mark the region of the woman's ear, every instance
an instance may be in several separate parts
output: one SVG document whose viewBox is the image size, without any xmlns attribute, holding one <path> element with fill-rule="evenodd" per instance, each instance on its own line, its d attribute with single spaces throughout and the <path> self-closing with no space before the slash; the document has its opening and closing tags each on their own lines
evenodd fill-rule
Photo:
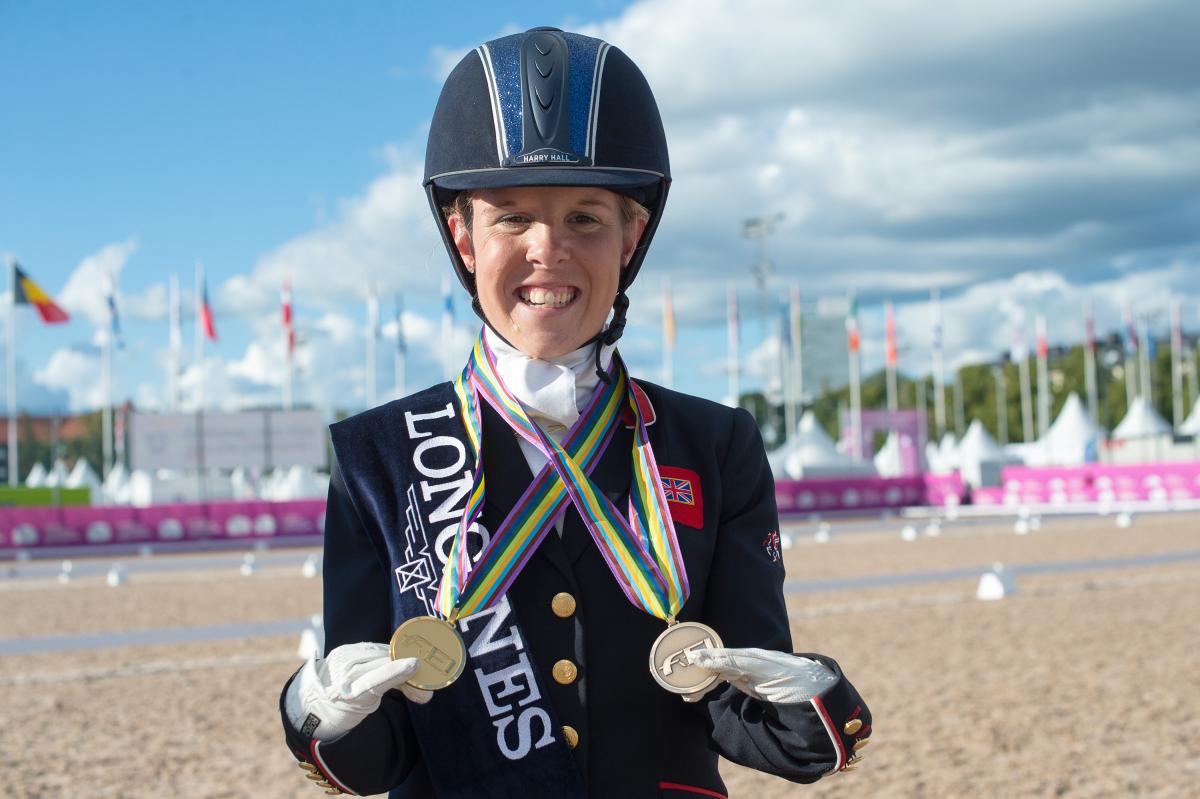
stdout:
<svg viewBox="0 0 1200 799">
<path fill-rule="evenodd" d="M 621 262 L 622 269 L 627 267 L 639 243 L 647 223 L 647 219 L 637 218 L 627 225 L 624 232 L 623 244 Z"/>
<path fill-rule="evenodd" d="M 446 220 L 457 250 L 464 264 L 469 272 L 473 273 L 475 268 L 475 260 L 473 244 L 469 231 L 464 219 L 459 214 L 452 214 Z"/>
</svg>

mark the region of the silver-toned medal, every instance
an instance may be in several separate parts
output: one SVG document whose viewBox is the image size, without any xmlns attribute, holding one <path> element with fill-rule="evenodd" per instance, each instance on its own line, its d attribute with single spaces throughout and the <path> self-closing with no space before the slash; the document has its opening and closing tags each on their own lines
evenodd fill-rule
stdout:
<svg viewBox="0 0 1200 799">
<path fill-rule="evenodd" d="M 721 648 L 723 644 L 717 633 L 711 628 L 699 622 L 679 622 L 669 626 L 655 641 L 651 648 L 649 664 L 652 677 L 667 691 L 679 694 L 689 694 L 705 690 L 720 678 L 708 670 L 690 664 L 686 656 L 689 651 L 704 648 Z"/>
</svg>

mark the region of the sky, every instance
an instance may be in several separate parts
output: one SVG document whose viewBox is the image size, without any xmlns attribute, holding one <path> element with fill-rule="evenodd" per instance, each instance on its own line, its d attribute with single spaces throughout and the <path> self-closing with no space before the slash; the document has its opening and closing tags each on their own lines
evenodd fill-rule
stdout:
<svg viewBox="0 0 1200 799">
<path fill-rule="evenodd" d="M 297 323 L 295 401 L 331 413 L 366 407 L 366 293 L 378 291 L 383 322 L 376 367 L 380 401 L 394 396 L 395 296 L 402 293 L 409 391 L 444 379 L 441 286 L 450 272 L 420 185 L 427 126 L 442 80 L 457 59 L 482 41 L 540 24 L 600 36 L 628 53 L 645 71 L 664 115 L 674 180 L 664 220 L 631 295 L 630 325 L 621 346 L 635 378 L 661 379 L 661 281 L 669 275 L 679 334 L 673 358 L 674 387 L 720 401 L 727 393 L 725 294 L 732 281 L 742 301 L 742 390 L 777 382 L 778 301 L 797 285 L 807 314 L 835 313 L 857 294 L 866 372 L 884 362 L 883 302 L 895 302 L 902 372 L 928 373 L 932 346 L 931 290 L 940 291 L 946 359 L 952 365 L 994 360 L 1044 312 L 1052 345 L 1082 339 L 1084 303 L 1092 304 L 1099 333 L 1118 329 L 1123 303 L 1165 337 L 1171 301 L 1179 301 L 1185 330 L 1200 329 L 1200 12 L 1190 0 L 1015 0 L 1001 5 L 949 0 L 786 1 L 647 0 L 509 4 L 455 3 L 37 3 L 0 0 L 0 258 L 12 258 L 73 316 L 70 324 L 43 327 L 27 306 L 16 309 L 19 406 L 30 413 L 81 411 L 102 404 L 101 349 L 106 330 L 105 275 L 114 278 L 125 346 L 114 354 L 115 398 L 151 411 L 169 408 L 168 281 L 176 275 L 186 300 L 181 404 L 231 409 L 279 404 L 285 373 L 279 290 L 290 279 Z M 203 264 L 219 337 L 195 360 L 192 313 L 196 263 Z M 479 325 L 458 289 L 449 361 L 463 361 Z M 744 220 L 782 213 L 774 231 L 759 243 L 742 237 Z M 763 252 L 774 269 L 763 288 L 750 271 Z"/>
</svg>

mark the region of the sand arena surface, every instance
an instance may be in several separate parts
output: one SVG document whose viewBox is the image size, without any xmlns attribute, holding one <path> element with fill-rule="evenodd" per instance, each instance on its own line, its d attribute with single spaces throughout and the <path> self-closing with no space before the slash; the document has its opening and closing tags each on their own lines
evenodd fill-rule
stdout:
<svg viewBox="0 0 1200 799">
<path fill-rule="evenodd" d="M 1196 796 L 1200 777 L 1200 689 L 1196 673 L 1200 595 L 1200 559 L 1149 566 L 1020 576 L 1017 595 L 998 602 L 977 602 L 974 578 L 788 595 L 797 650 L 820 651 L 838 659 L 872 707 L 876 730 L 859 769 L 804 787 L 727 764 L 723 770 L 733 797 L 1186 797 Z M 0 751 L 8 797 L 322 797 L 307 781 L 283 746 L 277 711 L 278 688 L 297 664 L 295 635 L 166 645 L 0 656 Z M 129 584 L 110 590 L 99 576 L 69 583 L 0 577 L 0 639 L 303 617 L 320 610 L 320 581 L 303 579 L 297 566 L 241 577 L 234 568 L 131 575 Z M 841 534 L 835 522 L 830 543 L 813 543 L 810 524 L 791 526 L 797 544 L 785 554 L 790 582 L 1010 564 L 1113 558 L 1200 550 L 1200 515 L 1144 516 L 1122 531 L 1110 519 L 1044 520 L 1041 531 L 1014 536 L 1011 523 L 946 524 L 938 537 L 901 542 L 899 519 L 871 531 Z"/>
</svg>

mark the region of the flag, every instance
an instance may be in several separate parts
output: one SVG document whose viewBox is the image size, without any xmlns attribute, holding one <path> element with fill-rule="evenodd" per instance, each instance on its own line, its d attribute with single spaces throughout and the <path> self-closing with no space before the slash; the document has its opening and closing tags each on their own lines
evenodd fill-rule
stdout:
<svg viewBox="0 0 1200 799">
<path fill-rule="evenodd" d="M 293 355 L 295 347 L 295 333 L 293 316 L 292 295 L 289 279 L 285 279 L 283 284 L 281 301 L 282 307 L 282 322 L 286 336 L 287 352 L 289 359 Z"/>
<path fill-rule="evenodd" d="M 397 352 L 403 356 L 407 353 L 406 341 L 403 330 L 402 313 L 402 296 L 397 294 L 395 300 L 395 314 L 397 345 Z"/>
<path fill-rule="evenodd" d="M 898 355 L 897 340 L 893 306 L 890 300 L 885 303 L 885 348 L 886 366 L 893 368 L 897 365 Z"/>
<path fill-rule="evenodd" d="M 201 322 L 206 338 L 213 340 L 217 340 L 213 311 L 208 298 L 206 278 L 202 278 L 201 299 L 199 310 Z"/>
<path fill-rule="evenodd" d="M 1036 337 L 1037 357 L 1045 360 L 1048 356 L 1048 343 L 1046 329 L 1046 321 L 1044 313 L 1039 312 L 1036 318 Z"/>
<path fill-rule="evenodd" d="M 663 316 L 664 338 L 667 347 L 674 349 L 676 338 L 676 328 L 669 280 L 664 278 L 663 285 Z"/>
<path fill-rule="evenodd" d="M 856 294 L 851 294 L 850 301 L 845 323 L 847 332 L 848 349 L 851 354 L 859 352 L 860 340 L 858 322 L 858 310 Z"/>
<path fill-rule="evenodd" d="M 28 276 L 15 262 L 13 266 L 15 278 L 14 283 L 15 287 L 14 304 L 33 304 L 39 316 L 44 324 L 55 324 L 69 321 L 69 315 L 60 307 L 35 283 Z"/>
<path fill-rule="evenodd" d="M 1091 302 L 1089 301 L 1085 303 L 1085 347 L 1087 351 L 1095 353 L 1095 344 L 1094 323 Z"/>
<path fill-rule="evenodd" d="M 1016 313 L 1013 330 L 1013 339 L 1010 354 L 1011 359 L 1014 363 L 1018 363 L 1027 360 L 1029 353 L 1025 333 L 1025 312 L 1023 308 L 1018 307 Z"/>
<path fill-rule="evenodd" d="M 1125 327 L 1125 349 L 1128 354 L 1133 354 L 1137 352 L 1139 344 L 1134 318 L 1129 303 L 1124 303 L 1122 307 L 1122 316 Z"/>
<path fill-rule="evenodd" d="M 934 288 L 931 298 L 933 316 L 932 349 L 935 354 L 940 354 L 943 344 L 942 317 L 940 305 L 940 292 Z"/>
<path fill-rule="evenodd" d="M 113 342 L 117 348 L 123 349 L 124 345 L 119 322 L 119 315 L 115 297 L 115 290 L 111 274 L 109 273 L 105 282 L 106 301 L 110 319 L 110 334 Z"/>
</svg>

